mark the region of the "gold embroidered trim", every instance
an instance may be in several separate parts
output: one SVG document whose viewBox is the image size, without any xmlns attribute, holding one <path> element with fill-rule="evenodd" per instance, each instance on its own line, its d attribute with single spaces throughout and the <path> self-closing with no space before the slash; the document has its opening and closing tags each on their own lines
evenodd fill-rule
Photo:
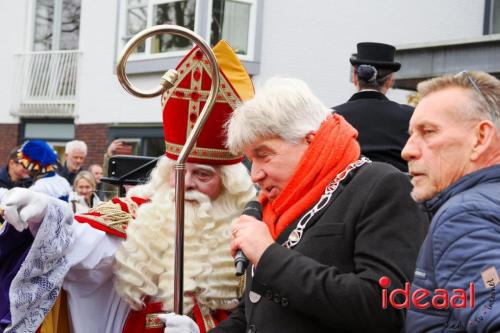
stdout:
<svg viewBox="0 0 500 333">
<path fill-rule="evenodd" d="M 202 315 L 203 323 L 206 329 L 206 331 L 209 331 L 211 329 L 215 328 L 216 325 L 215 324 L 209 308 L 203 305 L 199 305 L 200 311 Z"/>
<path fill-rule="evenodd" d="M 164 328 L 166 327 L 164 322 L 158 317 L 158 315 L 163 313 L 153 313 L 151 314 L 146 314 L 146 320 L 144 325 L 145 329 Z M 195 321 L 194 316 L 192 311 L 186 314 L 189 317 L 194 321 Z M 214 328 L 216 326 L 214 326 L 210 328 Z M 213 319 L 212 322 L 213 324 Z"/>
<path fill-rule="evenodd" d="M 237 292 L 237 297 L 240 298 L 244 295 L 245 288 L 246 284 L 246 274 L 244 274 L 239 277 L 239 282 Z"/>
<path fill-rule="evenodd" d="M 203 76 L 203 70 L 210 74 L 210 66 L 208 61 L 204 55 L 199 60 L 199 55 L 196 54 L 201 50 L 194 50 L 185 61 L 181 63 L 178 69 L 179 77 L 175 86 L 163 93 L 162 98 L 162 105 L 163 107 L 169 98 L 175 98 L 192 100 L 191 94 L 195 92 L 199 94 L 199 98 L 198 101 L 206 101 L 209 91 L 205 91 L 200 89 L 195 89 L 195 85 L 201 87 L 201 84 Z M 227 80 L 224 75 L 220 75 L 220 84 L 217 96 L 217 102 L 226 102 L 230 105 L 232 109 L 236 109 L 241 103 L 241 102 L 237 94 Z M 182 88 L 178 88 L 179 83 L 183 81 L 185 77 L 190 74 L 191 76 L 191 85 L 190 89 Z M 199 81 L 194 79 L 194 74 L 196 70 L 200 71 Z"/>
<path fill-rule="evenodd" d="M 221 149 L 205 148 L 194 147 L 190 153 L 190 158 L 198 158 L 214 160 L 232 160 L 241 157 L 241 155 L 235 155 L 231 154 L 228 150 Z M 184 146 L 176 144 L 165 142 L 166 148 L 166 152 L 175 155 L 179 155 L 183 147 Z"/>
<path fill-rule="evenodd" d="M 175 87 L 175 96 L 172 98 L 183 100 L 191 100 L 192 98 L 190 94 L 191 94 L 196 91 L 199 95 L 199 101 L 203 101 L 204 103 L 207 99 L 209 94 L 209 91 L 204 90 L 198 91 L 200 90 L 193 90 L 193 89 L 177 87 L 176 89 Z M 224 96 L 219 93 L 217 96 L 216 102 L 222 103 L 226 103 L 226 100 Z"/>
<path fill-rule="evenodd" d="M 166 326 L 165 325 L 162 320 L 158 317 L 158 314 L 147 314 L 146 317 L 145 326 L 143 326 L 147 329 L 158 328 L 163 328 Z"/>
<path fill-rule="evenodd" d="M 195 93 L 193 92 L 190 99 L 189 97 L 188 114 L 188 120 L 186 124 L 186 137 L 189 137 L 192 129 L 196 121 L 192 121 L 198 118 L 201 109 L 200 106 L 200 102 L 201 102 L 200 98 L 196 98 L 192 97 Z M 192 64 L 194 70 L 191 71 L 191 75 L 190 88 L 196 91 L 197 96 L 200 97 L 200 93 L 198 91 L 202 91 L 201 87 L 202 79 L 202 74 L 203 70 L 200 62 L 196 64 Z M 198 74 L 198 79 L 196 79 L 196 74 Z"/>
</svg>

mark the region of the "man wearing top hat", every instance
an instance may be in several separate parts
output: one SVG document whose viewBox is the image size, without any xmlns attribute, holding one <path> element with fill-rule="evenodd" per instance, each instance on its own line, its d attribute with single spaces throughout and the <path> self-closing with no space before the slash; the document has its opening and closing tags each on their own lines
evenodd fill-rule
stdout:
<svg viewBox="0 0 500 333">
<path fill-rule="evenodd" d="M 344 117 L 358 132 L 358 140 L 361 146 L 362 154 L 373 160 L 390 163 L 406 173 L 408 169 L 406 162 L 401 158 L 401 151 L 408 138 L 408 125 L 413 112 L 413 107 L 397 103 L 388 99 L 385 95 L 394 82 L 394 73 L 400 69 L 401 64 L 394 61 L 395 47 L 387 44 L 370 42 L 357 43 L 357 54 L 349 59 L 353 67 L 353 82 L 358 92 L 353 95 L 346 103 L 333 107 L 334 111 Z"/>
<path fill-rule="evenodd" d="M 5 332 L 35 332 L 41 325 L 50 325 L 47 320 L 42 324 L 43 319 L 52 318 L 52 323 L 70 326 L 72 332 L 116 333 L 120 332 L 179 333 L 175 318 L 162 315 L 173 310 L 175 224 L 174 213 L 175 209 L 174 196 L 175 181 L 173 166 L 207 98 L 211 83 L 207 59 L 197 47 L 184 57 L 177 68 L 179 78 L 175 86 L 164 93 L 162 101 L 166 151 L 166 156 L 161 157 L 147 184 L 135 187 L 125 198 L 116 198 L 93 209 L 88 213 L 73 217 L 68 205 L 24 189 L 10 190 L 0 202 L 7 223 L 19 230 L 39 228 L 34 234 L 34 241 L 21 270 L 13 280 L 10 292 L 12 318 Z M 256 192 L 245 167 L 241 164 L 242 156 L 233 154 L 224 148 L 225 135 L 222 127 L 237 105 L 253 96 L 253 86 L 249 77 L 228 43 L 222 41 L 213 48 L 221 73 L 221 82 L 214 107 L 186 163 L 184 275 L 184 313 L 194 319 L 200 332 L 205 332 L 227 317 L 227 311 L 235 307 L 241 294 L 239 279 L 235 277 L 233 260 L 230 250 L 230 222 L 241 214 L 246 203 L 255 197 Z M 54 311 L 64 312 L 64 297 L 59 297 L 61 288 L 66 292 L 70 318 L 66 323 Z"/>
</svg>

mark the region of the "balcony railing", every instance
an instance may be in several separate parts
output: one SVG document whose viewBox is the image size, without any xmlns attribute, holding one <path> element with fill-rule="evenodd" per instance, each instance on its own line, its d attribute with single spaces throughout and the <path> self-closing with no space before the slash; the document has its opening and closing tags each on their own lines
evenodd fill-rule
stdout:
<svg viewBox="0 0 500 333">
<path fill-rule="evenodd" d="M 69 118 L 75 117 L 75 110 L 77 95 L 77 90 L 79 61 L 81 54 L 79 51 L 49 51 L 45 52 L 32 52 L 17 54 L 17 66 L 16 85 L 11 113 L 21 117 L 46 117 Z"/>
</svg>

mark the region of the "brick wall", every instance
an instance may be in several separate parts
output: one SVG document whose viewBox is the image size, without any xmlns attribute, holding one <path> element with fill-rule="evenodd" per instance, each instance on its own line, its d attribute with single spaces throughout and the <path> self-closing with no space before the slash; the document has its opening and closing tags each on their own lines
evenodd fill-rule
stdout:
<svg viewBox="0 0 500 333">
<path fill-rule="evenodd" d="M 91 164 L 103 164 L 103 155 L 107 148 L 108 144 L 108 124 L 85 124 L 75 126 L 75 139 L 84 141 L 88 147 L 88 154 L 85 163 L 84 168 L 87 168 Z M 18 145 L 20 124 L 0 124 L 0 166 L 6 163 L 8 155 L 12 149 Z"/>
<path fill-rule="evenodd" d="M 10 151 L 18 145 L 19 135 L 19 124 L 0 124 L 0 165 L 4 165 L 6 162 Z"/>
<path fill-rule="evenodd" d="M 84 167 L 85 168 L 92 164 L 98 164 L 102 165 L 103 161 L 103 156 L 107 148 L 108 144 L 108 124 L 77 124 L 75 127 L 75 139 L 84 141 L 88 147 L 88 152 Z"/>
</svg>

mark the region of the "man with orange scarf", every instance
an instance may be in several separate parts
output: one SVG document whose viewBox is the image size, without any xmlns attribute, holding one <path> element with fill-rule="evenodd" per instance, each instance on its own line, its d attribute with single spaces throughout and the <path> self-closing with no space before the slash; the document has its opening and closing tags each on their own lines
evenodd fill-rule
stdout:
<svg viewBox="0 0 500 333">
<path fill-rule="evenodd" d="M 242 150 L 252 162 L 251 178 L 261 187 L 260 200 L 263 206 L 263 222 L 244 215 L 233 225 L 231 246 L 233 255 L 241 248 L 251 262 L 247 270 L 246 291 L 235 313 L 210 332 L 399 332 L 403 326 L 405 311 L 391 308 L 383 309 L 381 303 L 381 289 L 378 282 L 383 275 L 392 281 L 390 288 L 402 288 L 405 283 L 412 280 L 418 251 L 427 231 L 428 219 L 410 197 L 411 185 L 407 176 L 389 164 L 371 161 L 360 155 L 360 147 L 356 140 L 357 131 L 339 115 L 332 115 L 303 82 L 293 79 L 271 79 L 255 96 L 235 111 L 227 125 L 228 133 L 227 147 L 234 152 Z"/>
</svg>

